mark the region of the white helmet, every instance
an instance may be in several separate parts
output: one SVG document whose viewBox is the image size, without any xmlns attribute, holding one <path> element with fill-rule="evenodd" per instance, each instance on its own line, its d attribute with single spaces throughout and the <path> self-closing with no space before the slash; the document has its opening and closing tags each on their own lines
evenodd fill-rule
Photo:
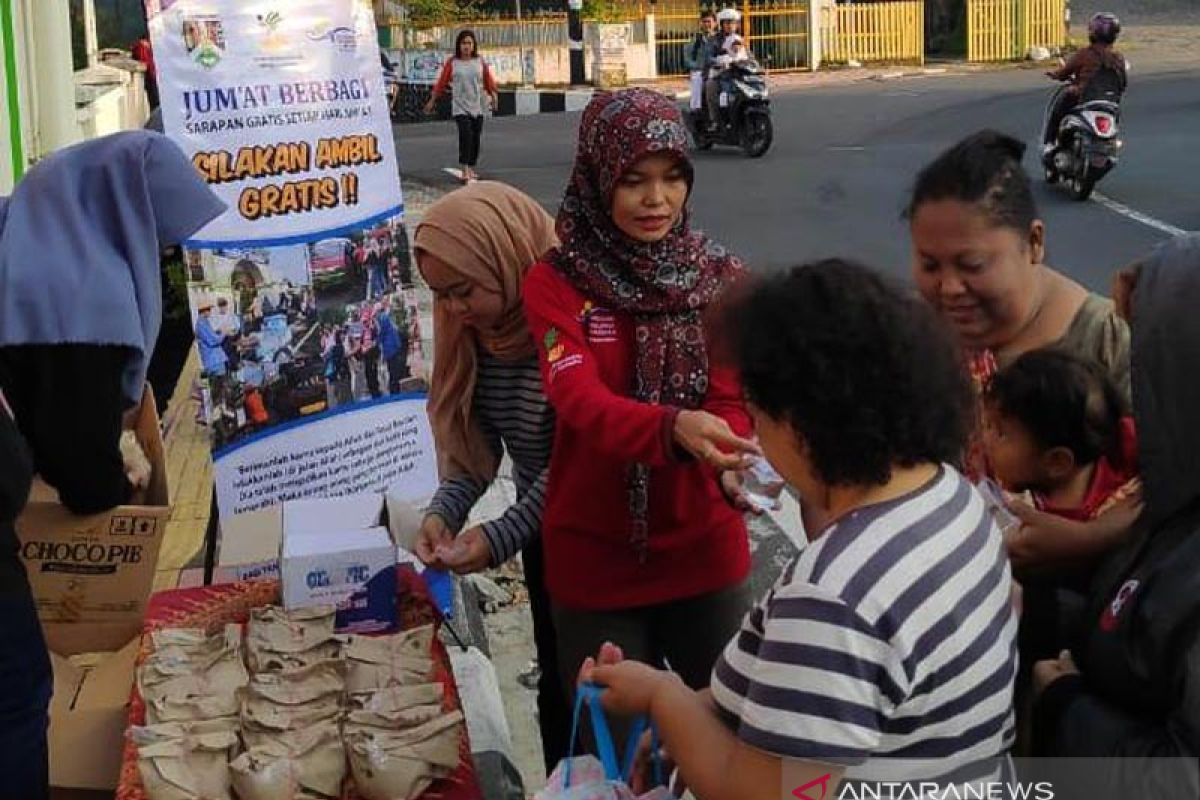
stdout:
<svg viewBox="0 0 1200 800">
<path fill-rule="evenodd" d="M 742 17 L 741 13 L 735 9 L 731 8 L 727 8 L 720 11 L 717 15 L 717 20 L 720 24 L 728 21 L 733 22 L 740 22 Z"/>
</svg>

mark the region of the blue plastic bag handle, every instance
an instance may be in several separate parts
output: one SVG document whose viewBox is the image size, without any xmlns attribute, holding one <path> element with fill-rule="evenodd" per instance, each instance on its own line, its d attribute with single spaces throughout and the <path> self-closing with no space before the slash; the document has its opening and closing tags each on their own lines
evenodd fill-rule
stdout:
<svg viewBox="0 0 1200 800">
<path fill-rule="evenodd" d="M 654 766 L 656 784 L 663 785 L 661 760 L 658 755 L 659 743 L 657 728 L 644 715 L 634 720 L 626 750 L 623 769 L 617 760 L 616 750 L 601 700 L 604 689 L 594 684 L 584 683 L 577 688 L 569 749 L 563 773 L 564 789 L 569 788 L 572 763 L 578 740 L 579 725 L 584 707 L 588 707 L 594 737 L 606 778 L 611 781 L 624 781 L 627 785 L 631 780 L 639 742 L 648 727 L 652 733 L 652 762 Z"/>
<path fill-rule="evenodd" d="M 448 572 L 431 568 L 427 568 L 423 571 L 422 576 L 435 606 L 445 619 L 453 619 L 453 580 Z"/>
</svg>

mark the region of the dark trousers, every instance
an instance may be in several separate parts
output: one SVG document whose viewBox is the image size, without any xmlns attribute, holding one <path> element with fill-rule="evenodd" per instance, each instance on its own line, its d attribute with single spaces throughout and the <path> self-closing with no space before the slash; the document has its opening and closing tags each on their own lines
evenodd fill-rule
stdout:
<svg viewBox="0 0 1200 800">
<path fill-rule="evenodd" d="M 533 623 L 535 644 L 540 674 L 537 691 L 537 706 L 544 761 L 548 775 L 566 755 L 570 736 L 571 711 L 568 706 L 568 692 L 563 688 L 561 670 L 559 664 L 556 628 L 544 579 L 544 557 L 540 538 L 529 545 L 521 552 Z"/>
<path fill-rule="evenodd" d="M 604 642 L 611 642 L 621 647 L 626 658 L 661 667 L 668 664 L 691 689 L 701 690 L 709 686 L 712 670 L 729 641 L 737 633 L 752 602 L 749 580 L 733 587 L 692 598 L 641 608 L 606 612 L 578 611 L 555 605 L 553 611 L 562 679 L 572 698 L 580 665 L 589 656 L 595 656 Z M 629 721 L 611 720 L 618 753 L 622 752 Z"/>
<path fill-rule="evenodd" d="M 458 128 L 459 140 L 459 163 L 464 166 L 473 167 L 477 165 L 480 153 L 480 146 L 484 120 L 482 116 L 474 117 L 467 115 L 456 115 L 454 118 Z"/>
<path fill-rule="evenodd" d="M 367 351 L 364 358 L 368 390 L 372 398 L 379 398 L 382 394 L 379 379 L 379 372 L 380 352 L 377 346 Z"/>
<path fill-rule="evenodd" d="M 0 566 L 0 579 L 5 583 L 0 592 L 0 774 L 3 780 L 0 796 L 30 800 L 45 800 L 49 795 L 47 731 L 49 723 L 48 708 L 52 692 L 52 674 L 46 647 L 29 588 L 19 564 Z M 16 559 L 15 553 L 0 558 Z"/>
<path fill-rule="evenodd" d="M 151 111 L 158 108 L 160 104 L 160 98 L 158 85 L 156 79 L 146 76 L 145 81 L 145 90 L 147 94 L 148 103 Z"/>
<path fill-rule="evenodd" d="M 1063 91 L 1059 96 L 1052 110 L 1045 133 L 1045 143 L 1051 144 L 1056 143 L 1059 129 L 1065 117 L 1079 103 L 1079 96 L 1073 91 Z"/>
<path fill-rule="evenodd" d="M 406 347 L 387 359 L 387 363 L 389 384 L 388 390 L 390 395 L 399 393 L 400 382 L 409 377 L 409 370 L 407 364 L 407 356 Z"/>
</svg>

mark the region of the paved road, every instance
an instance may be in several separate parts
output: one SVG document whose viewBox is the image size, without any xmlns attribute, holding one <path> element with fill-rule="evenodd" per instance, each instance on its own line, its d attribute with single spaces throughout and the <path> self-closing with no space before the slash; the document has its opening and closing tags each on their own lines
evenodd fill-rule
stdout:
<svg viewBox="0 0 1200 800">
<path fill-rule="evenodd" d="M 695 209 L 697 222 L 760 268 L 779 269 L 817 256 L 854 256 L 897 275 L 907 275 L 909 257 L 906 229 L 899 219 L 906 193 L 919 166 L 965 134 L 990 125 L 1034 142 L 1050 84 L 1037 71 L 1023 70 L 852 84 L 778 94 L 775 103 L 777 139 L 774 149 L 762 160 L 752 161 L 731 150 L 699 154 Z M 1137 76 L 1125 106 L 1125 161 L 1101 185 L 1102 195 L 1173 228 L 1200 231 L 1200 194 L 1193 183 L 1200 177 L 1200 149 L 1195 146 L 1200 96 L 1200 66 L 1193 72 Z M 1137 256 L 1167 234 L 1094 201 L 1081 205 L 1039 182 L 1036 193 L 1049 229 L 1050 261 L 1094 288 L 1106 288 L 1112 270 Z M 577 114 L 490 120 L 485 131 L 483 174 L 521 186 L 553 212 L 571 167 Z M 396 128 L 404 173 L 423 180 L 449 184 L 441 168 L 454 160 L 455 142 L 452 125 L 434 124 Z"/>
</svg>

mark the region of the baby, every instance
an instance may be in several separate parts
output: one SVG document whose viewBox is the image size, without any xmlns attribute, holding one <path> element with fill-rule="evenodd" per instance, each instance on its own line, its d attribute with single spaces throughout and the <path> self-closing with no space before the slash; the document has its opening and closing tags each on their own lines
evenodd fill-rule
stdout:
<svg viewBox="0 0 1200 800">
<path fill-rule="evenodd" d="M 1100 366 L 1055 350 L 1039 350 L 1025 354 L 993 377 L 985 393 L 984 440 L 991 474 L 1010 493 L 1029 493 L 1035 506 L 1043 511 L 1073 520 L 1092 520 L 1135 489 L 1137 474 L 1136 439 L 1132 417 L 1125 415 L 1123 399 Z"/>
</svg>

